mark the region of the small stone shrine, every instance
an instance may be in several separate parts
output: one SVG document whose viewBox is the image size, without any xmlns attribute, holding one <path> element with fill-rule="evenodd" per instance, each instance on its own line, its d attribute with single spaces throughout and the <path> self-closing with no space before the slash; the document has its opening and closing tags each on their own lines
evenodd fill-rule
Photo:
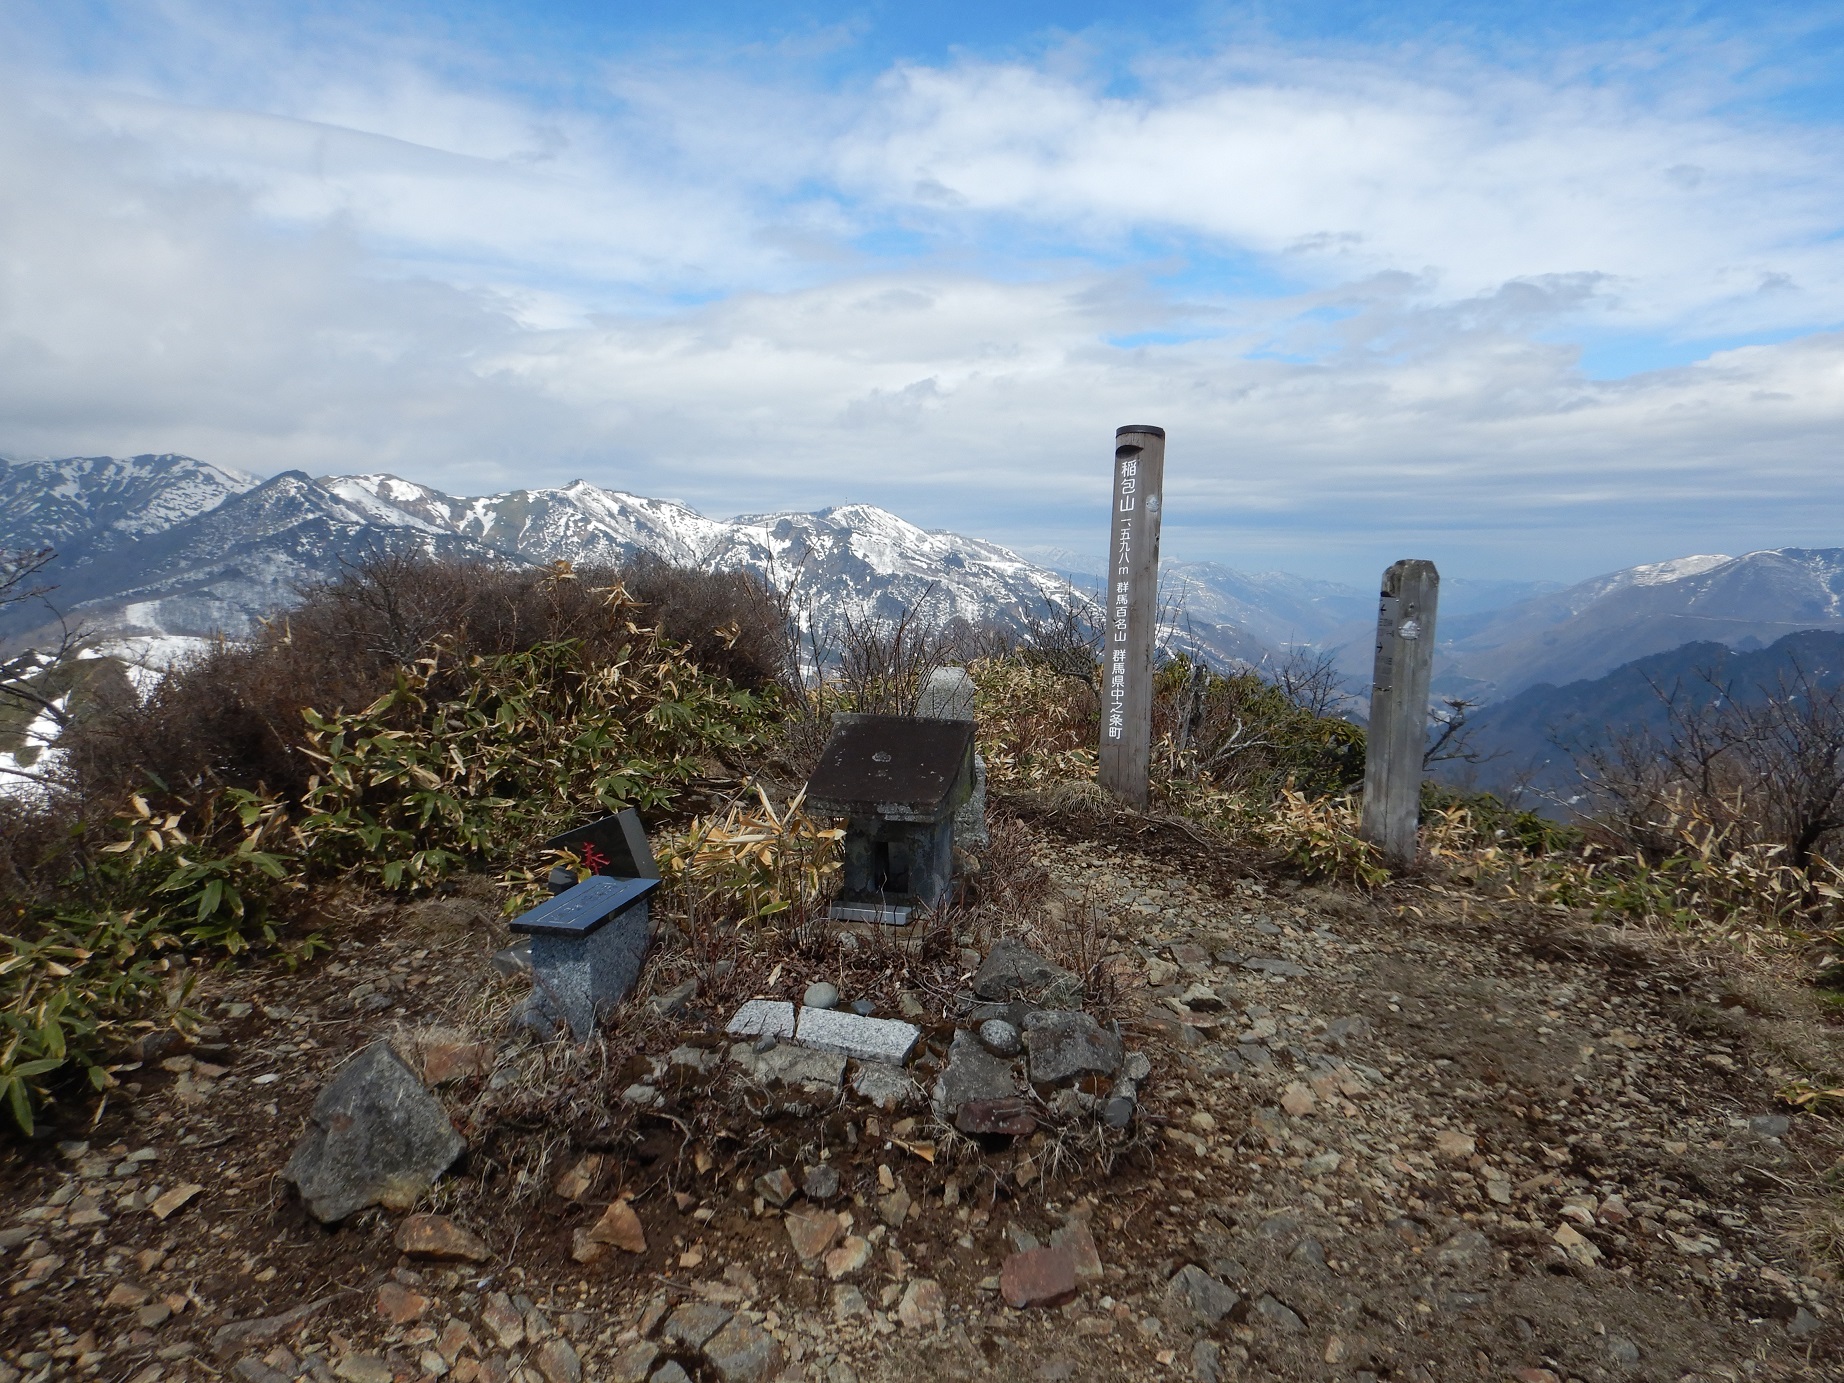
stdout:
<svg viewBox="0 0 1844 1383">
<path fill-rule="evenodd" d="M 625 998 L 637 980 L 650 944 L 649 896 L 660 886 L 659 872 L 637 814 L 631 809 L 548 840 L 547 847 L 574 851 L 594 873 L 580 882 L 569 883 L 569 871 L 563 870 L 562 888 L 552 898 L 512 920 L 511 931 L 529 936 L 533 993 L 515 1016 L 514 1023 L 548 1038 L 559 1022 L 566 1023 L 579 1043 L 593 1036 L 601 1019 Z"/>
<path fill-rule="evenodd" d="M 907 925 L 913 908 L 935 906 L 946 898 L 951 884 L 956 813 L 970 798 L 973 786 L 973 722 L 969 719 L 928 719 L 883 715 L 836 715 L 832 736 L 805 790 L 809 811 L 848 818 L 843 847 L 843 885 L 830 914 L 835 920 Z"/>
</svg>

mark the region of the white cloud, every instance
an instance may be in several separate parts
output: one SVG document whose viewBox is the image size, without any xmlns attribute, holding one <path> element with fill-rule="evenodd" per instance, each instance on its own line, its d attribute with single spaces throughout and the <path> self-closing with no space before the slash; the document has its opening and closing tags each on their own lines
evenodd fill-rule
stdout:
<svg viewBox="0 0 1844 1383">
<path fill-rule="evenodd" d="M 568 106 L 455 78 L 403 51 L 366 63 L 355 39 L 337 63 L 264 45 L 234 51 L 272 65 L 265 96 L 208 63 L 209 82 L 30 74 L 0 121 L 0 449 L 24 452 L 181 450 L 252 469 L 391 470 L 460 491 L 589 478 L 687 499 L 716 513 L 866 499 L 987 537 L 1078 545 L 1097 513 L 1112 426 L 1149 417 L 1172 431 L 1172 545 L 1183 555 L 1369 569 L 1414 542 L 1522 572 L 1568 574 L 1681 551 L 1819 538 L 1843 516 L 1844 342 L 1812 330 L 1844 317 L 1838 152 L 1815 131 L 1722 119 L 1707 99 L 1505 74 L 1460 61 L 1423 73 L 1254 52 L 1188 67 L 1126 99 L 1043 65 L 903 67 L 863 90 L 810 92 L 691 69 L 612 68 L 601 104 Z M 1609 383 L 1584 378 L 1569 339 L 1619 326 L 1667 337 L 1776 329 L 1795 338 Z M 1161 285 L 1190 255 L 1233 261 L 1245 276 Z M 869 254 L 863 236 L 907 238 L 905 253 Z"/>
</svg>

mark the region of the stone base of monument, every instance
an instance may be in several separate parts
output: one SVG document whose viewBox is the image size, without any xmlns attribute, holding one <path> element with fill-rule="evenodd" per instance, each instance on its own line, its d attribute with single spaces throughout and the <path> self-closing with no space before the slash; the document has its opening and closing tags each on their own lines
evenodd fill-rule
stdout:
<svg viewBox="0 0 1844 1383">
<path fill-rule="evenodd" d="M 861 923 L 895 927 L 905 927 L 911 924 L 913 909 L 909 907 L 846 902 L 836 902 L 829 907 L 827 916 L 830 921 L 849 923 Z"/>
<path fill-rule="evenodd" d="M 650 943 L 648 897 L 659 885 L 659 879 L 619 879 L 594 875 L 512 921 L 511 930 L 529 935 L 533 992 L 514 1017 L 514 1024 L 548 1038 L 562 1022 L 578 1042 L 589 1040 L 602 1019 L 629 995 L 638 977 Z"/>
</svg>

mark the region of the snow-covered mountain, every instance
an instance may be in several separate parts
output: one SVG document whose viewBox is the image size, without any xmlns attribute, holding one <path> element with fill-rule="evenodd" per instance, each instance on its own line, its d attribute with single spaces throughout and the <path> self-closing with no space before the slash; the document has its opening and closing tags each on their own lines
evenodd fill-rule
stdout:
<svg viewBox="0 0 1844 1383">
<path fill-rule="evenodd" d="M 1489 701 L 1540 683 L 1562 684 L 1597 677 L 1636 659 L 1705 640 L 1743 651 L 1762 648 L 1798 630 L 1844 630 L 1844 549 L 1781 549 L 1758 550 L 1741 556 L 1699 555 L 1625 569 L 1507 607 L 1480 619 L 1441 628 L 1444 668 L 1438 663 L 1436 685 Z"/>
<path fill-rule="evenodd" d="M 0 548 L 28 550 L 47 545 L 72 558 L 80 550 L 97 553 L 164 530 L 260 484 L 256 476 L 173 454 L 146 454 L 128 458 L 94 457 L 47 459 L 0 457 Z"/>
<path fill-rule="evenodd" d="M 613 564 L 644 551 L 678 564 L 755 571 L 818 609 L 895 613 L 927 596 L 935 616 L 980 622 L 1030 619 L 1069 595 L 1065 581 L 994 544 L 945 532 L 930 532 L 868 504 L 716 521 L 672 501 L 648 499 L 578 481 L 563 487 L 464 499 L 383 474 L 315 478 L 289 471 L 260 482 L 180 457 L 147 457 L 129 463 L 53 462 L 8 466 L 9 523 L 0 544 L 17 548 L 51 543 L 63 554 L 50 571 L 59 608 L 99 630 L 126 635 L 238 635 L 297 600 L 301 589 L 375 553 L 408 549 L 487 562 Z M 130 465 L 143 493 L 139 527 L 125 527 L 118 471 Z M 33 486 L 61 492 L 46 527 L 35 523 Z M 5 632 L 23 633 L 43 612 L 12 611 L 0 623 Z M 216 496 L 202 478 L 222 477 Z"/>
<path fill-rule="evenodd" d="M 870 505 L 714 519 L 673 501 L 646 498 L 578 481 L 564 487 L 460 498 L 382 473 L 323 477 L 288 471 L 265 480 L 182 456 L 5 461 L 0 476 L 0 548 L 58 548 L 56 605 L 98 631 L 128 636 L 238 636 L 298 599 L 300 590 L 374 554 L 408 550 L 489 562 L 611 564 L 645 551 L 677 564 L 755 571 L 823 615 L 847 611 L 892 615 L 930 595 L 935 617 L 1018 624 L 1097 584 L 1083 575 L 1101 564 L 1070 552 L 1039 552 L 1061 571 L 977 538 L 923 529 Z M 1564 589 L 1451 579 L 1443 583 L 1435 688 L 1494 701 L 1535 683 L 1594 678 L 1633 659 L 1700 640 L 1756 649 L 1796 630 L 1844 628 L 1844 550 L 1775 549 L 1737 557 L 1697 556 L 1625 569 Z M 1246 573 L 1213 563 L 1171 562 L 1162 575 L 1171 646 L 1200 649 L 1216 662 L 1276 660 L 1298 645 L 1334 652 L 1352 690 L 1368 682 L 1375 592 L 1283 573 Z M 0 613 L 0 634 L 19 638 L 45 619 L 45 611 L 18 607 Z"/>
</svg>

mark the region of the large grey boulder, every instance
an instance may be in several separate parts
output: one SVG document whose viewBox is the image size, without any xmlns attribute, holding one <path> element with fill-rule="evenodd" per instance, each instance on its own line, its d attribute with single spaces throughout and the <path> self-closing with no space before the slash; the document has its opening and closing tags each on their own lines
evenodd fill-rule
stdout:
<svg viewBox="0 0 1844 1383">
<path fill-rule="evenodd" d="M 1030 1078 L 1035 1085 L 1062 1085 L 1086 1075 L 1111 1076 L 1121 1067 L 1125 1050 L 1119 1036 L 1101 1027 L 1093 1017 L 1083 1012 L 1041 1010 L 1026 1017 L 1023 1041 L 1029 1057 Z"/>
<path fill-rule="evenodd" d="M 281 1175 L 297 1187 L 310 1214 L 324 1223 L 333 1223 L 373 1204 L 408 1209 L 465 1150 L 465 1141 L 453 1127 L 440 1104 L 386 1041 L 377 1041 L 348 1062 L 314 1102 L 307 1129 Z"/>
<path fill-rule="evenodd" d="M 1014 937 L 1005 937 L 996 943 L 984 959 L 973 979 L 973 991 L 977 998 L 991 1002 L 1025 998 L 1051 1004 L 1076 1002 L 1080 999 L 1081 985 L 1072 974 L 1049 961 Z"/>
<path fill-rule="evenodd" d="M 1013 1063 L 987 1052 L 972 1032 L 961 1030 L 956 1032 L 950 1045 L 947 1062 L 937 1079 L 932 1096 L 932 1107 L 939 1118 L 952 1119 L 962 1106 L 970 1101 L 1001 1100 L 1017 1096 L 1020 1090 Z"/>
</svg>

